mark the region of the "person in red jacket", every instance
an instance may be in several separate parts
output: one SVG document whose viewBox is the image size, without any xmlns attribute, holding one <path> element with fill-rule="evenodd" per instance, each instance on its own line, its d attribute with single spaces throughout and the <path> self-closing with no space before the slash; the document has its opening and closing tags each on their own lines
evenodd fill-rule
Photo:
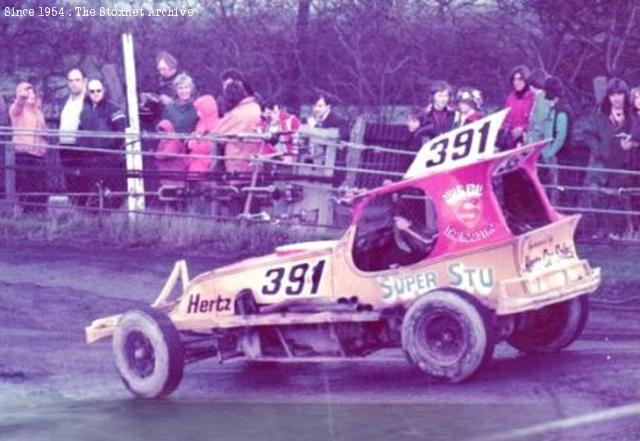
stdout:
<svg viewBox="0 0 640 441">
<path fill-rule="evenodd" d="M 510 149 L 526 143 L 526 137 L 530 116 L 533 106 L 535 97 L 534 93 L 530 90 L 528 81 L 530 73 L 529 69 L 525 66 L 518 66 L 511 71 L 510 79 L 511 91 L 507 98 L 505 106 L 510 109 L 503 124 L 501 139 L 501 146 L 506 149 Z"/>
<path fill-rule="evenodd" d="M 199 180 L 203 178 L 203 174 L 212 171 L 212 162 L 211 158 L 205 158 L 201 156 L 211 156 L 213 151 L 213 141 L 196 138 L 190 140 L 186 146 L 191 156 L 188 161 L 188 170 L 190 179 L 194 179 Z M 218 106 L 214 97 L 210 95 L 203 95 L 194 101 L 194 105 L 199 119 L 196 125 L 194 133 L 197 137 L 205 136 L 211 133 L 215 128 L 219 121 Z"/>
<path fill-rule="evenodd" d="M 259 132 L 273 135 L 273 139 L 265 143 L 263 147 L 262 154 L 269 155 L 277 155 L 281 157 L 283 162 L 288 163 L 295 162 L 299 151 L 293 141 L 293 134 L 299 130 L 301 123 L 298 117 L 288 113 L 277 104 L 271 102 L 264 105 L 263 117 L 257 129 Z"/>
</svg>

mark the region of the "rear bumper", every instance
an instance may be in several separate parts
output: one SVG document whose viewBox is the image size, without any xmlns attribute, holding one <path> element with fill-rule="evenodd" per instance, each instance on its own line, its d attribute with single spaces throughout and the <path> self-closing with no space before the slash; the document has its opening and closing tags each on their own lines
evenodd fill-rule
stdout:
<svg viewBox="0 0 640 441">
<path fill-rule="evenodd" d="M 499 283 L 499 293 L 496 311 L 496 315 L 506 315 L 540 308 L 585 294 L 594 292 L 599 286 L 601 281 L 600 268 L 592 268 L 585 259 L 562 267 L 521 277 L 506 280 Z"/>
</svg>

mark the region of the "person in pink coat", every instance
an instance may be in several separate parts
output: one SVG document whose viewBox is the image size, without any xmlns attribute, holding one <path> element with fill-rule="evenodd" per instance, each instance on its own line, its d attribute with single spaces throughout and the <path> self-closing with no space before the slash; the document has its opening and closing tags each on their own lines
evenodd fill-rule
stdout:
<svg viewBox="0 0 640 441">
<path fill-rule="evenodd" d="M 233 80 L 225 88 L 223 94 L 226 102 L 230 104 L 230 109 L 219 122 L 213 132 L 218 135 L 231 135 L 254 132 L 261 121 L 261 108 L 254 96 L 249 95 L 241 81 Z M 227 157 L 243 159 L 225 159 L 225 168 L 228 173 L 251 173 L 254 168 L 249 158 L 261 150 L 261 142 L 231 141 L 226 143 L 223 154 Z"/>
<path fill-rule="evenodd" d="M 179 139 L 163 138 L 159 142 L 155 152 L 160 155 L 155 157 L 158 170 L 168 176 L 163 176 L 160 180 L 162 186 L 176 187 L 181 188 L 185 187 L 185 181 L 184 177 L 188 169 L 188 160 L 186 157 L 164 156 L 162 154 L 186 154 L 186 150 L 184 142 Z M 172 122 L 166 119 L 160 121 L 157 126 L 158 133 L 176 134 L 176 131 Z"/>
<path fill-rule="evenodd" d="M 187 147 L 190 155 L 194 155 L 188 159 L 188 170 L 190 178 L 197 179 L 202 179 L 202 174 L 212 171 L 212 162 L 211 158 L 205 158 L 201 156 L 211 156 L 213 149 L 213 142 L 208 140 L 200 139 L 195 139 L 189 140 Z M 204 136 L 213 132 L 219 121 L 218 105 L 214 97 L 210 95 L 203 95 L 194 101 L 194 106 L 199 117 L 194 133 L 197 136 Z"/>
<path fill-rule="evenodd" d="M 530 70 L 525 66 L 518 66 L 512 70 L 510 77 L 511 91 L 507 98 L 505 106 L 510 109 L 505 119 L 503 126 L 503 147 L 510 149 L 526 143 L 526 136 L 530 117 L 533 107 L 535 96 L 533 92 L 529 87 L 529 80 Z"/>
</svg>

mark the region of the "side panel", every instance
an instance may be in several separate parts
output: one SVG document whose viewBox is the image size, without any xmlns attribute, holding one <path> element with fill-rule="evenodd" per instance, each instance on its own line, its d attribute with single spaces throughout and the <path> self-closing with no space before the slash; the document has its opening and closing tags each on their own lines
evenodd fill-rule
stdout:
<svg viewBox="0 0 640 441">
<path fill-rule="evenodd" d="M 361 303 L 371 304 L 375 308 L 384 308 L 416 299 L 419 295 L 440 287 L 455 287 L 474 294 L 485 304 L 490 307 L 495 307 L 499 293 L 499 281 L 504 278 L 511 278 L 517 276 L 514 242 L 504 242 L 495 247 L 484 250 L 475 250 L 471 253 L 461 253 L 457 255 L 448 255 L 446 259 L 431 259 L 411 266 L 370 273 L 359 271 L 354 267 L 348 248 L 336 253 L 334 264 L 334 283 L 335 295 L 339 297 L 356 295 Z"/>
<path fill-rule="evenodd" d="M 189 285 L 178 306 L 171 314 L 174 319 L 199 320 L 220 316 L 234 316 L 234 299 L 241 290 L 251 289 L 258 304 L 274 304 L 285 300 L 330 298 L 333 294 L 331 281 L 332 255 L 328 250 L 324 252 L 302 253 L 285 257 L 268 256 L 263 259 L 250 260 L 251 265 L 239 266 L 235 269 L 209 272 L 195 278 Z"/>
</svg>

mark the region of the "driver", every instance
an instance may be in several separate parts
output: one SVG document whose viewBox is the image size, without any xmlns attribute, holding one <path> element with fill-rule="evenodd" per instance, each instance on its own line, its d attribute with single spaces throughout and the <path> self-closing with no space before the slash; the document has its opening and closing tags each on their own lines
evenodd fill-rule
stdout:
<svg viewBox="0 0 640 441">
<path fill-rule="evenodd" d="M 408 253 L 423 252 L 427 247 L 431 247 L 435 242 L 435 236 L 426 238 L 421 235 L 412 229 L 412 222 L 400 215 L 393 216 L 394 239 L 398 248 Z"/>
<path fill-rule="evenodd" d="M 393 194 L 393 209 L 392 226 L 393 244 L 389 254 L 390 264 L 394 264 L 403 266 L 415 263 L 425 257 L 433 246 L 435 242 L 435 236 L 425 237 L 415 230 L 425 230 L 419 224 L 414 227 L 409 215 L 413 206 L 407 206 L 412 202 L 404 199 L 398 194 Z"/>
</svg>

